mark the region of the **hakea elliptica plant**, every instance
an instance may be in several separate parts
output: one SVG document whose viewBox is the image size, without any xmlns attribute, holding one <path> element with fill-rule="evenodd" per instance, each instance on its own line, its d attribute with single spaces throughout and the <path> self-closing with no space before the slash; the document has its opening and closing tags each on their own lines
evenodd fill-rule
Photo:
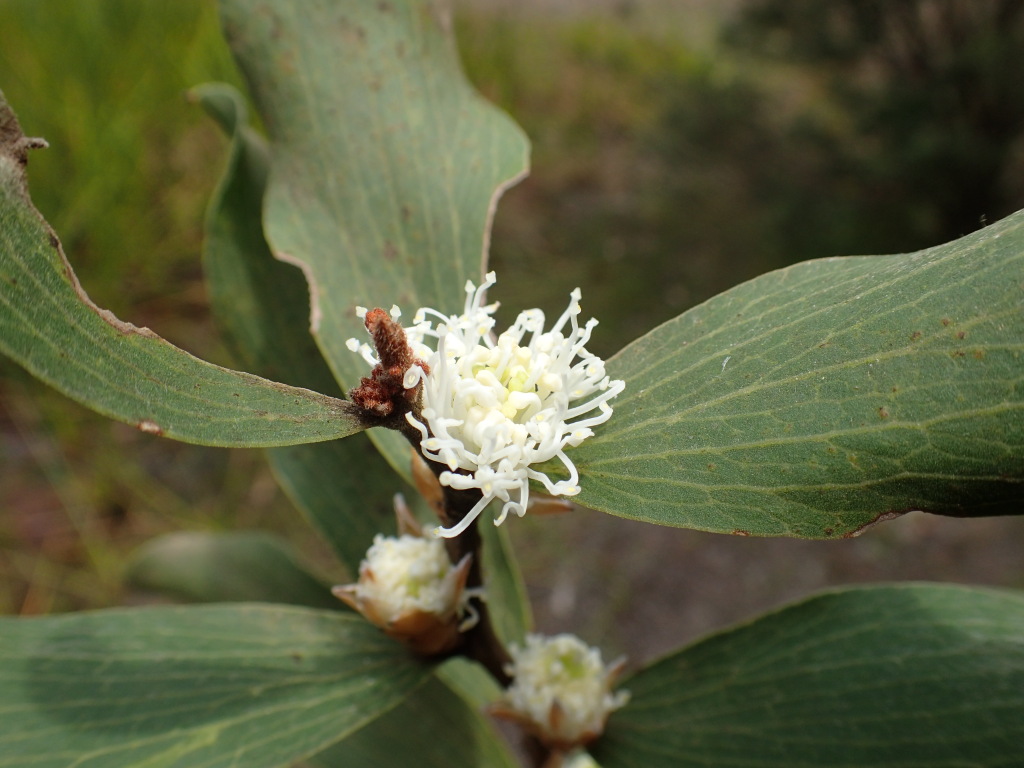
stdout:
<svg viewBox="0 0 1024 768">
<path fill-rule="evenodd" d="M 592 428 L 608 420 L 613 412 L 609 401 L 624 390 L 624 382 L 607 376 L 604 362 L 585 347 L 597 322 L 594 318 L 580 326 L 580 290 L 572 291 L 569 305 L 549 331 L 544 331 L 545 315 L 540 309 L 523 310 L 510 328 L 494 336 L 496 303 L 484 304 L 485 291 L 497 282 L 491 271 L 479 287 L 467 280 L 464 312 L 449 316 L 428 308 L 419 309 L 410 328 L 400 328 L 400 309 L 357 309 L 373 339 L 373 346 L 351 338 L 347 344 L 375 368 L 350 395 L 357 404 L 386 418 L 402 404 L 406 419 L 419 435 L 418 445 L 426 458 L 448 468 L 437 473 L 442 485 L 453 489 L 479 492 L 481 498 L 453 525 L 435 528 L 435 536 L 454 537 L 465 531 L 494 498 L 504 502 L 494 524 L 502 523 L 510 511 L 523 517 L 530 501 L 529 481 L 538 481 L 552 496 L 571 496 L 580 492 L 578 471 L 566 452 L 594 434 Z M 558 458 L 570 477 L 557 482 L 536 467 Z"/>
</svg>

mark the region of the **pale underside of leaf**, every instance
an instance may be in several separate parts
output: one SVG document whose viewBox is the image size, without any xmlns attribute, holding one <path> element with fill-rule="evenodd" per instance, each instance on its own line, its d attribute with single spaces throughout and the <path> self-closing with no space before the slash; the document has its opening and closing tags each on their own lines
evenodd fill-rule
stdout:
<svg viewBox="0 0 1024 768">
<path fill-rule="evenodd" d="M 182 602 L 263 602 L 306 606 L 323 609 L 341 609 L 341 603 L 329 592 L 329 587 L 305 569 L 286 541 L 270 534 L 256 531 L 210 532 L 196 531 L 179 531 L 152 539 L 134 552 L 125 569 L 124 581 L 133 588 Z"/>
<path fill-rule="evenodd" d="M 516 125 L 475 93 L 460 70 L 445 3 L 432 1 L 336 3 L 325 0 L 271 6 L 254 0 L 228 0 L 221 5 L 225 34 L 248 80 L 275 150 L 266 206 L 267 237 L 278 257 L 301 266 L 310 283 L 313 333 L 338 381 L 350 388 L 368 373 L 366 363 L 344 346 L 348 338 L 367 338 L 355 306 L 400 306 L 409 318 L 418 307 L 429 306 L 450 314 L 462 308 L 466 279 L 478 282 L 483 274 L 492 215 L 498 195 L 525 173 L 528 144 Z M 398 472 L 409 478 L 408 449 L 399 436 L 376 429 L 371 436 Z"/>
<path fill-rule="evenodd" d="M 210 207 L 204 256 L 212 304 L 232 351 L 252 370 L 263 375 L 279 370 L 289 383 L 315 387 L 330 393 L 330 374 L 316 350 L 306 343 L 309 338 L 302 298 L 307 296 L 307 288 L 295 268 L 274 260 L 263 236 L 261 204 L 264 189 L 267 152 L 265 142 L 245 127 L 245 105 L 238 93 L 226 85 L 207 85 L 195 91 L 204 107 L 214 115 L 233 139 L 227 170 Z M 395 474 L 362 435 L 343 440 L 268 450 L 268 458 L 276 476 L 289 496 L 326 538 L 354 581 L 365 553 L 377 533 L 395 534 L 392 495 L 401 492 L 415 509 L 417 492 Z M 506 641 L 519 641 L 530 626 L 529 607 L 518 569 L 509 547 L 506 532 L 487 525 L 483 567 L 491 600 L 490 607 L 499 632 Z M 405 446 L 406 457 L 413 449 Z"/>
<path fill-rule="evenodd" d="M 232 139 L 225 175 L 212 199 L 206 225 L 204 265 L 212 309 L 235 362 L 258 374 L 277 377 L 290 384 L 339 395 L 340 390 L 308 331 L 309 292 L 301 271 L 274 258 L 263 235 L 262 204 L 270 157 L 266 141 L 247 126 L 245 101 L 233 87 L 213 83 L 194 90 L 195 96 Z M 269 449 L 267 458 L 280 484 L 295 504 L 324 535 L 353 579 L 375 533 L 393 531 L 392 494 L 410 491 L 361 434 L 341 440 Z"/>
</svg>

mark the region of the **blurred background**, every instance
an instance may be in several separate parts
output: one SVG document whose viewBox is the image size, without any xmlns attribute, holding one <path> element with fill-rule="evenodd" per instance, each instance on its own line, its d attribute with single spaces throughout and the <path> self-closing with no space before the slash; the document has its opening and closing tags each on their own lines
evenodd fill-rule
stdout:
<svg viewBox="0 0 1024 768">
<path fill-rule="evenodd" d="M 572 287 L 583 288 L 585 311 L 602 319 L 591 349 L 606 356 L 654 326 L 744 279 L 810 257 L 911 251 L 953 239 L 1024 207 L 1024 0 L 463 0 L 456 0 L 457 29 L 466 70 L 481 92 L 513 115 L 533 141 L 533 173 L 504 196 L 495 224 L 492 258 L 504 307 L 538 306 L 559 313 Z M 199 260 L 204 210 L 223 164 L 226 142 L 185 94 L 190 86 L 214 79 L 242 84 L 220 37 L 213 0 L 0 0 L 0 85 L 29 135 L 46 137 L 51 148 L 31 155 L 32 197 L 61 238 L 84 286 L 97 303 L 208 360 L 227 363 L 208 312 Z M 286 536 L 329 582 L 344 580 L 328 552 L 278 489 L 257 451 L 229 451 L 177 445 L 100 418 L 37 383 L 6 359 L 0 359 L 0 614 L 33 614 L 109 606 L 139 599 L 122 588 L 121 576 L 128 553 L 151 536 L 174 530 L 265 529 Z M 563 517 L 509 521 L 543 632 L 570 630 L 638 661 L 763 610 L 832 584 L 924 578 L 1024 588 L 1024 519 L 950 520 L 915 514 L 873 529 L 857 540 L 835 542 L 747 539 L 648 526 L 580 509 Z"/>
</svg>

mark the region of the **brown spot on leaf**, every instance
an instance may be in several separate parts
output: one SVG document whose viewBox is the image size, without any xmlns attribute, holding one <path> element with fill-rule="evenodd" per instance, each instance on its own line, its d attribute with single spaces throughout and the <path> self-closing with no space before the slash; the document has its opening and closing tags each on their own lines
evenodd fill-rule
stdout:
<svg viewBox="0 0 1024 768">
<path fill-rule="evenodd" d="M 921 338 L 922 334 L 920 331 L 915 331 L 910 335 L 910 339 L 913 341 L 918 339 Z"/>
<path fill-rule="evenodd" d="M 879 417 L 884 420 L 888 418 L 890 414 L 886 407 L 883 406 L 878 409 Z"/>
<path fill-rule="evenodd" d="M 958 333 L 957 331 L 956 337 L 959 339 L 964 339 L 966 335 L 967 334 L 963 331 L 959 331 Z"/>
<path fill-rule="evenodd" d="M 984 359 L 986 354 L 983 349 L 978 349 L 973 352 L 973 358 L 980 360 Z"/>
<path fill-rule="evenodd" d="M 382 258 L 388 262 L 394 262 L 398 256 L 398 251 L 394 244 L 389 241 L 385 241 L 382 251 Z"/>
<path fill-rule="evenodd" d="M 948 326 L 950 325 L 952 321 L 948 318 L 942 318 L 941 322 L 944 327 Z"/>
<path fill-rule="evenodd" d="M 827 536 L 832 536 L 834 532 L 834 529 L 830 527 L 831 528 L 828 528 L 824 529 L 824 535 Z"/>
<path fill-rule="evenodd" d="M 339 20 L 340 33 L 345 42 L 362 45 L 366 40 L 366 29 L 354 21 L 350 18 L 344 17 Z"/>
<path fill-rule="evenodd" d="M 732 531 L 732 535 L 747 537 L 751 535 L 749 531 L 744 530 L 740 529 L 736 529 Z"/>
<path fill-rule="evenodd" d="M 956 350 L 951 353 L 951 357 L 957 358 L 961 358 L 966 356 L 966 353 L 962 350 Z"/>
</svg>

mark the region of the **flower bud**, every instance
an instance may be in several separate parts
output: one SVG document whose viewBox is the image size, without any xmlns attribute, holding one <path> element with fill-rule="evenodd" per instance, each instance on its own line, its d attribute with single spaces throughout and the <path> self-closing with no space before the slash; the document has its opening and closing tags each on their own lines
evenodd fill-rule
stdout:
<svg viewBox="0 0 1024 768">
<path fill-rule="evenodd" d="M 627 691 L 611 692 L 615 682 L 624 665 L 624 658 L 605 668 L 598 649 L 589 647 L 573 635 L 561 634 L 550 638 L 537 635 L 528 635 L 525 647 L 511 646 L 513 662 L 506 670 L 514 679 L 503 698 L 491 711 L 498 716 L 517 721 L 549 747 L 565 751 L 588 744 L 602 733 L 609 714 L 624 705 L 630 699 Z"/>
<path fill-rule="evenodd" d="M 460 633 L 475 624 L 476 616 L 468 601 L 476 592 L 465 588 L 472 556 L 467 554 L 456 566 L 451 563 L 442 540 L 406 534 L 390 537 L 378 534 L 361 565 L 358 583 L 333 588 L 333 593 L 360 613 L 369 621 L 422 656 L 433 656 L 453 650 L 459 643 Z"/>
</svg>

